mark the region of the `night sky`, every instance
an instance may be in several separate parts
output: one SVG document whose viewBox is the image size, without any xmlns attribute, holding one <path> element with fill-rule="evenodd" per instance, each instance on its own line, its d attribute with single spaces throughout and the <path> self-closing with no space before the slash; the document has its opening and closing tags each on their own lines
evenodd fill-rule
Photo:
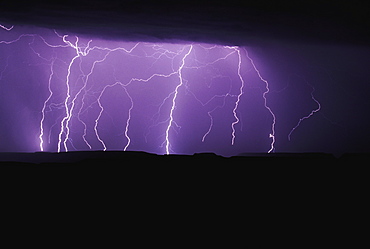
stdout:
<svg viewBox="0 0 370 249">
<path fill-rule="evenodd" d="M 13 44 L 0 43 L 0 114 L 0 152 L 39 151 L 40 120 L 44 101 L 48 98 L 48 81 L 53 68 L 53 95 L 46 110 L 52 110 L 45 117 L 46 129 L 50 135 L 50 142 L 44 144 L 46 151 L 56 151 L 63 109 L 59 104 L 63 102 L 68 64 L 75 55 L 75 50 L 70 47 L 52 47 L 45 45 L 66 45 L 60 35 L 69 34 L 67 41 L 74 43 L 77 35 L 85 48 L 91 39 L 91 46 L 122 47 L 128 50 L 141 42 L 133 53 L 115 52 L 108 55 L 106 63 L 99 63 L 90 79 L 85 99 L 76 99 L 76 109 L 84 111 L 79 118 L 88 124 L 87 135 L 93 136 L 88 142 L 94 150 L 104 149 L 91 129 L 100 111 L 99 104 L 107 106 L 99 123 L 99 134 L 109 150 L 123 149 L 128 142 L 123 131 L 133 99 L 132 118 L 129 133 L 131 140 L 128 150 L 140 150 L 161 154 L 165 153 L 164 136 L 174 88 L 179 82 L 178 75 L 155 79 L 147 84 L 141 82 L 124 87 L 119 84 L 106 88 L 100 103 L 95 101 L 105 86 L 139 77 L 147 78 L 154 73 L 169 74 L 185 64 L 181 74 L 186 81 L 179 90 L 171 135 L 171 153 L 190 154 L 209 151 L 228 156 L 246 152 L 269 152 L 272 116 L 264 106 L 262 95 L 266 90 L 266 85 L 259 77 L 248 57 L 252 59 L 261 76 L 270 84 L 266 102 L 276 116 L 274 152 L 325 152 L 337 154 L 349 152 L 370 152 L 368 127 L 370 103 L 368 99 L 370 76 L 369 68 L 370 42 L 368 15 L 362 1 L 353 1 L 349 4 L 336 1 L 314 2 L 305 1 L 297 3 L 261 1 L 249 4 L 244 1 L 229 1 L 210 5 L 208 1 L 132 1 L 55 1 L 51 4 L 36 2 L 31 6 L 25 1 L 10 1 L 0 9 L 0 23 L 6 27 L 15 26 L 11 31 L 0 29 L 0 41 L 11 41 L 23 34 L 29 34 Z M 70 75 L 75 87 L 72 96 L 79 90 L 94 61 L 102 59 L 107 53 L 102 50 L 94 50 L 86 57 L 77 59 Z M 71 121 L 71 141 L 67 142 L 69 150 L 86 150 L 90 148 L 82 138 L 83 126 L 76 116 Z M 242 75 L 246 82 L 236 115 L 241 119 L 235 127 L 235 144 L 231 145 L 231 123 L 236 120 L 232 113 L 241 83 L 237 73 L 238 51 L 241 55 Z M 210 118 L 207 113 L 216 108 L 212 115 L 214 127 L 202 143 L 202 138 L 209 128 Z M 321 109 L 305 120 L 290 134 L 299 121 L 318 108 L 318 102 Z M 193 69 L 229 55 L 227 58 L 209 66 Z M 172 51 L 159 59 L 157 55 L 165 50 Z M 194 44 L 192 52 L 186 57 L 190 44 Z M 223 46 L 239 46 L 237 50 Z M 228 94 L 228 97 L 211 97 Z"/>
</svg>

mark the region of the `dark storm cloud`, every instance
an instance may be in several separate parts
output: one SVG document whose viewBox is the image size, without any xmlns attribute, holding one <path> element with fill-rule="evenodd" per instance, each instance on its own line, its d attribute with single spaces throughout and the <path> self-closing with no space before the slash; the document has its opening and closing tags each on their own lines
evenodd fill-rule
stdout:
<svg viewBox="0 0 370 249">
<path fill-rule="evenodd" d="M 211 1 L 145 1 L 115 0 L 105 1 L 95 0 L 38 1 L 15 0 L 3 2 L 0 11 L 0 21 L 18 24 L 29 24 L 51 28 L 63 29 L 69 32 L 83 33 L 116 39 L 161 41 L 166 40 L 184 40 L 241 45 L 262 44 L 268 42 L 284 41 L 346 44 L 367 45 L 370 41 L 368 16 L 365 1 L 352 1 L 343 3 L 338 1 L 300 1 L 296 3 L 291 1 Z"/>
</svg>

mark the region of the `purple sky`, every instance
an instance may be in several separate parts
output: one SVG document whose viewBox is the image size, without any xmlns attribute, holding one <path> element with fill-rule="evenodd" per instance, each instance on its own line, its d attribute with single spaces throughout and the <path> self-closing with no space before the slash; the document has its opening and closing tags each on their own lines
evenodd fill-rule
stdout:
<svg viewBox="0 0 370 249">
<path fill-rule="evenodd" d="M 338 46 L 278 43 L 273 45 L 242 47 L 184 42 L 183 44 L 112 41 L 78 35 L 70 35 L 57 31 L 26 26 L 16 26 L 10 30 L 0 29 L 0 152 L 66 151 L 83 150 L 125 150 L 143 151 L 161 154 L 169 153 L 192 154 L 198 152 L 212 152 L 226 156 L 247 152 L 323 152 L 336 153 L 369 151 L 367 125 L 369 77 L 368 66 L 370 52 L 368 48 L 344 45 Z"/>
</svg>

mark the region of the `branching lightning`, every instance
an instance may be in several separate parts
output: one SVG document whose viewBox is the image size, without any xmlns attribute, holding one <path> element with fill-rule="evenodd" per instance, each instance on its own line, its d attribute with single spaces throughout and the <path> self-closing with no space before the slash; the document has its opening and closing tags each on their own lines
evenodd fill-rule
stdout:
<svg viewBox="0 0 370 249">
<path fill-rule="evenodd" d="M 190 47 L 188 51 L 184 56 L 182 59 L 181 64 L 177 72 L 179 77 L 179 83 L 176 87 L 173 94 L 175 96 L 173 96 L 171 108 L 169 116 L 170 117 L 168 126 L 167 126 L 165 138 L 166 138 L 166 154 L 168 154 L 170 153 L 169 148 L 170 150 L 170 145 L 169 132 L 172 126 L 174 120 L 173 115 L 174 110 L 176 106 L 176 101 L 179 89 L 183 84 L 182 70 L 185 64 L 185 60 L 187 56 L 191 53 L 193 47 L 192 45 L 188 46 Z"/>
<path fill-rule="evenodd" d="M 317 105 L 317 108 L 312 110 L 308 115 L 303 117 L 299 119 L 298 123 L 292 129 L 288 135 L 288 140 L 291 141 L 291 136 L 293 132 L 297 129 L 304 120 L 308 119 L 312 116 L 317 112 L 320 111 L 321 107 L 320 103 L 314 96 L 315 89 L 312 85 L 307 82 L 306 82 L 312 89 L 311 94 L 310 92 L 311 98 Z"/>
<path fill-rule="evenodd" d="M 40 123 L 40 133 L 39 137 L 40 141 L 40 150 L 43 151 L 44 151 L 44 146 L 43 148 L 44 140 L 43 138 L 44 134 L 44 129 L 43 125 L 45 118 L 45 110 L 47 106 L 47 104 L 51 98 L 53 94 L 53 93 L 50 86 L 51 86 L 51 81 L 53 77 L 54 73 L 53 67 L 54 63 L 55 60 L 53 60 L 50 67 L 51 72 L 49 77 L 48 88 L 49 94 L 47 98 L 44 102 L 41 112 L 42 116 Z"/>
<path fill-rule="evenodd" d="M 235 137 L 235 125 L 240 121 L 237 115 L 237 109 L 239 105 L 240 99 L 243 93 L 244 84 L 245 84 L 242 76 L 241 75 L 241 56 L 239 48 L 235 47 L 232 48 L 236 51 L 237 51 L 238 57 L 238 64 L 237 71 L 238 77 L 239 77 L 241 82 L 240 91 L 238 95 L 237 96 L 237 100 L 235 103 L 235 105 L 233 111 L 232 110 L 235 120 L 237 121 L 232 122 L 232 135 L 231 144 L 234 145 Z"/>
<path fill-rule="evenodd" d="M 269 84 L 267 80 L 266 80 L 261 76 L 260 72 L 255 65 L 255 64 L 248 54 L 247 50 L 245 49 L 244 49 L 246 53 L 247 58 L 250 60 L 251 64 L 258 75 L 259 79 L 265 83 L 266 90 L 263 94 L 264 103 L 264 107 L 268 110 L 272 117 L 271 132 L 268 136 L 272 139 L 270 148 L 268 151 L 268 153 L 272 152 L 276 149 L 274 148 L 275 138 L 275 133 L 276 117 L 274 113 L 271 108 L 267 105 L 267 99 L 266 95 L 270 92 Z"/>
<path fill-rule="evenodd" d="M 97 39 L 87 39 L 76 36 L 62 35 L 54 30 L 51 37 L 24 33 L 15 38 L 0 40 L 0 45 L 11 45 L 26 40 L 31 52 L 47 65 L 48 81 L 43 83 L 46 94 L 38 111 L 40 115 L 37 147 L 42 151 L 96 150 L 110 150 L 111 140 L 107 138 L 111 128 L 103 126 L 109 121 L 116 130 L 115 136 L 121 139 L 120 145 L 122 150 L 138 149 L 137 140 L 140 126 L 146 143 L 153 143 L 155 136 L 157 147 L 165 154 L 177 153 L 175 142 L 181 127 L 187 125 L 179 118 L 181 114 L 180 109 L 184 108 L 183 95 L 188 95 L 201 107 L 198 111 L 202 111 L 208 120 L 207 126 L 199 126 L 203 133 L 197 138 L 204 145 L 210 137 L 215 137 L 220 130 L 214 131 L 214 126 L 220 122 L 215 113 L 224 112 L 228 118 L 228 128 L 221 132 L 228 133 L 230 146 L 237 146 L 240 141 L 238 137 L 242 124 L 241 120 L 247 84 L 250 80 L 246 68 L 257 74 L 262 86 L 263 108 L 268 111 L 271 122 L 270 129 L 265 136 L 272 140 L 266 147 L 268 153 L 275 151 L 275 133 L 276 117 L 268 101 L 270 90 L 269 82 L 263 77 L 245 48 L 236 46 L 227 46 L 203 44 L 157 44 L 141 42 L 133 43 L 111 43 Z M 113 104 L 109 102 L 111 92 L 117 91 L 121 91 L 119 96 L 127 102 L 119 109 L 127 113 L 117 121 L 108 110 Z M 289 141 L 292 134 L 299 126 L 303 120 L 307 119 L 320 110 L 320 104 L 313 96 L 314 88 L 310 85 L 312 89 L 311 98 L 319 107 L 301 119 L 288 135 Z M 190 77 L 193 72 L 215 74 L 207 84 L 200 78 L 195 81 Z M 209 92 L 206 98 L 194 89 L 196 84 L 205 85 Z M 222 90 L 211 93 L 214 79 L 222 83 Z M 8 34 L 15 32 L 14 26 L 7 27 L 0 24 L 0 28 Z M 145 64 L 136 71 L 132 64 L 141 62 Z M 8 66 L 8 61 L 0 73 L 0 81 Z M 157 88 L 163 88 L 163 90 L 147 94 Z M 232 69 L 226 73 L 225 65 Z M 147 96 L 141 98 L 140 94 Z M 148 117 L 147 121 L 142 117 Z M 144 102 L 146 107 L 142 108 Z"/>
</svg>

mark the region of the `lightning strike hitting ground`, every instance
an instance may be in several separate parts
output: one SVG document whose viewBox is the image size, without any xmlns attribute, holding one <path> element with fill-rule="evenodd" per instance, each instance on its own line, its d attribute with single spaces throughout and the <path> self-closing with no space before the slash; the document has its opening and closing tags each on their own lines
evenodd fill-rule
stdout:
<svg viewBox="0 0 370 249">
<path fill-rule="evenodd" d="M 188 55 L 190 54 L 193 47 L 193 45 L 190 45 L 189 51 L 186 53 L 181 62 L 181 64 L 178 70 L 179 82 L 174 91 L 171 108 L 169 116 L 170 117 L 168 127 L 167 125 L 166 134 L 166 154 L 169 154 L 170 152 L 170 147 L 169 130 L 171 129 L 174 118 L 173 119 L 173 114 L 174 110 L 176 107 L 176 99 L 178 94 L 179 88 L 183 85 L 182 70 L 185 64 L 185 60 Z"/>
<path fill-rule="evenodd" d="M 270 92 L 269 85 L 268 81 L 264 79 L 261 75 L 259 71 L 255 65 L 252 59 L 250 58 L 246 49 L 244 49 L 245 52 L 247 57 L 250 61 L 255 71 L 260 79 L 260 80 L 264 82 L 266 87 L 266 91 L 262 94 L 264 101 L 264 107 L 268 110 L 272 117 L 271 132 L 269 135 L 269 136 L 272 140 L 270 150 L 269 148 L 268 153 L 272 152 L 276 149 L 274 148 L 275 138 L 275 131 L 276 117 L 274 113 L 271 108 L 267 105 L 267 99 L 266 95 Z"/>
<path fill-rule="evenodd" d="M 231 144 L 234 145 L 235 137 L 235 125 L 240 121 L 237 115 L 237 111 L 236 113 L 240 100 L 240 99 L 243 93 L 244 83 L 243 77 L 241 75 L 241 59 L 240 50 L 236 47 L 232 47 L 237 51 L 238 57 L 238 63 L 237 72 L 241 82 L 240 91 L 238 95 L 237 96 L 237 101 L 235 102 L 235 106 L 233 110 L 233 114 L 235 118 L 236 122 L 235 120 L 232 124 L 232 137 Z"/>
</svg>

